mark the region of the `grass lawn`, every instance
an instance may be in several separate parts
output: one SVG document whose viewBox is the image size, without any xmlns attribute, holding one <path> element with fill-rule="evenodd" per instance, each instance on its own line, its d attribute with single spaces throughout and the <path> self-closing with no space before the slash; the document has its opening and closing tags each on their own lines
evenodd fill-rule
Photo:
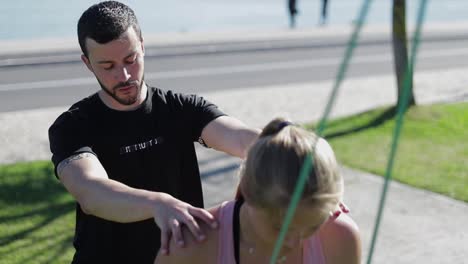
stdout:
<svg viewBox="0 0 468 264">
<path fill-rule="evenodd" d="M 67 194 L 59 181 L 55 179 L 51 162 L 33 162 L 4 166 L 0 166 L 0 263 L 5 264 L 70 263 L 74 251 L 71 245 L 73 237 L 75 218 L 74 210 L 75 206 L 71 196 Z"/>
<path fill-rule="evenodd" d="M 53 168 L 50 162 L 19 163 L 0 167 L 0 264 L 15 264 L 70 263 L 74 251 L 71 245 L 74 231 L 74 201 L 54 176 Z M 409 110 L 406 118 L 393 173 L 393 177 L 399 181 L 446 195 L 468 203 L 468 103 L 452 104 L 414 107 Z M 395 125 L 387 107 L 329 122 L 325 134 L 333 146 L 340 161 L 348 166 L 378 174 L 384 175 L 388 158 L 391 136 Z"/>
<path fill-rule="evenodd" d="M 396 156 L 392 175 L 393 179 L 416 187 L 425 189 L 445 195 L 468 203 L 468 103 L 445 104 L 418 106 L 410 108 L 406 114 Z M 323 134 L 329 141 L 333 147 L 340 162 L 350 167 L 381 175 L 385 175 L 395 124 L 395 119 L 390 108 L 382 108 L 330 121 Z M 308 129 L 314 126 L 308 124 Z"/>
</svg>

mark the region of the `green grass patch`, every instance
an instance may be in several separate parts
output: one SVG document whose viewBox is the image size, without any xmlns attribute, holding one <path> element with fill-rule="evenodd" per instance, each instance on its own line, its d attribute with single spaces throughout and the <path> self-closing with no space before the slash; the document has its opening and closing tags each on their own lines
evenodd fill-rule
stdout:
<svg viewBox="0 0 468 264">
<path fill-rule="evenodd" d="M 55 177 L 52 164 L 48 162 L 31 162 L 4 166 L 0 166 L 0 263 L 5 264 L 70 263 L 74 252 L 72 245 L 75 221 L 75 202 Z M 410 185 L 446 195 L 468 203 L 468 103 L 415 106 L 408 110 L 404 123 L 393 172 L 393 178 L 399 181 Z M 384 176 L 390 150 L 391 140 L 395 125 L 394 116 L 390 108 L 381 108 L 360 114 L 331 121 L 324 134 L 333 146 L 339 160 L 345 165 Z"/>
<path fill-rule="evenodd" d="M 52 263 L 70 263 L 74 252 L 72 244 L 75 220 L 75 202 L 55 177 L 52 164 L 48 162 L 33 162 L 31 163 L 20 163 L 12 165 L 0 166 L 0 260 L 1 264 Z"/>
<path fill-rule="evenodd" d="M 468 103 L 463 103 L 428 105 L 411 107 L 406 113 L 399 141 L 392 175 L 393 179 L 412 186 L 432 191 L 463 201 L 468 202 Z M 395 110 L 387 107 L 377 109 L 351 116 L 329 121 L 323 134 L 333 147 L 340 162 L 348 166 L 380 175 L 385 175 L 388 160 L 395 126 Z M 314 125 L 308 124 L 306 128 L 313 129 Z"/>
</svg>

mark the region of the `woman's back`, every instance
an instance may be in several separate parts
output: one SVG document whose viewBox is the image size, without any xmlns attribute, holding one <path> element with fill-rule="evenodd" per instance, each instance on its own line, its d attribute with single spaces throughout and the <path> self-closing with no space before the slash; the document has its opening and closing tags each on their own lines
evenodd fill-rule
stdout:
<svg viewBox="0 0 468 264">
<path fill-rule="evenodd" d="M 218 211 L 218 220 L 220 224 L 218 234 L 218 240 L 217 263 L 228 264 L 237 264 L 235 254 L 235 247 L 236 242 L 239 243 L 235 238 L 236 234 L 233 232 L 236 218 L 239 214 L 236 211 L 236 201 L 231 201 L 227 202 L 224 202 L 220 207 Z M 303 263 L 325 264 L 325 261 L 319 236 L 318 232 L 305 240 L 302 246 L 302 255 Z"/>
<path fill-rule="evenodd" d="M 184 227 L 183 234 L 188 244 L 184 248 L 180 248 L 173 240 L 170 246 L 171 251 L 169 256 L 158 255 L 157 259 L 154 263 L 161 264 L 188 263 L 193 264 L 204 263 L 223 264 L 236 264 L 235 253 L 235 242 L 233 228 L 235 209 L 235 200 L 223 203 L 219 206 L 209 210 L 218 220 L 219 228 L 214 230 L 207 226 L 201 223 L 203 231 L 208 235 L 205 242 L 199 242 L 194 240 L 188 230 Z M 350 256 L 357 254 L 353 252 L 360 252 L 360 245 L 357 226 L 351 218 L 344 214 L 340 214 L 337 218 L 331 218 L 312 236 L 306 239 L 302 245 L 303 263 L 306 264 L 310 263 L 317 264 L 350 263 L 342 260 Z M 286 260 L 282 263 L 292 263 Z"/>
</svg>

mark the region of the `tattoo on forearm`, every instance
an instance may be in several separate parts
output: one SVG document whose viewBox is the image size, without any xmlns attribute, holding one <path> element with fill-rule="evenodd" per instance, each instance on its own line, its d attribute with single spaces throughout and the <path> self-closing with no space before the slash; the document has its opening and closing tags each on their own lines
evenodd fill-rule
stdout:
<svg viewBox="0 0 468 264">
<path fill-rule="evenodd" d="M 60 175 L 63 169 L 69 164 L 73 161 L 82 159 L 86 157 L 91 157 L 92 155 L 92 154 L 85 152 L 70 157 L 66 159 L 59 163 L 58 167 L 57 168 L 57 173 Z"/>
</svg>

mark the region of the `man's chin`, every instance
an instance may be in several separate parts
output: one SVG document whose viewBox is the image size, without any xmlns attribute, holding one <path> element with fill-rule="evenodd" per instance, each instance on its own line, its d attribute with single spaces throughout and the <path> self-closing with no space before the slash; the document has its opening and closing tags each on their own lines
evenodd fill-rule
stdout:
<svg viewBox="0 0 468 264">
<path fill-rule="evenodd" d="M 137 98 L 139 97 L 135 96 L 133 97 L 129 97 L 125 98 L 115 97 L 114 98 L 117 102 L 123 105 L 129 106 L 135 104 L 137 102 Z"/>
<path fill-rule="evenodd" d="M 133 92 L 129 94 L 120 94 L 119 96 L 120 91 L 119 90 L 115 91 L 112 97 L 118 102 L 123 105 L 132 105 L 136 103 L 137 102 L 140 95 L 140 90 L 136 87 L 134 87 L 132 88 Z"/>
</svg>

